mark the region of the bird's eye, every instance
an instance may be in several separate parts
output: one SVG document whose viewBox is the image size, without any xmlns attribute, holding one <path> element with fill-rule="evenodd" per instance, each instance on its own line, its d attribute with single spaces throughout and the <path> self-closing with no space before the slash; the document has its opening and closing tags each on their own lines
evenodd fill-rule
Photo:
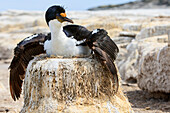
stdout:
<svg viewBox="0 0 170 113">
<path fill-rule="evenodd" d="M 61 13 L 59 14 L 63 17 L 66 17 L 66 13 Z"/>
</svg>

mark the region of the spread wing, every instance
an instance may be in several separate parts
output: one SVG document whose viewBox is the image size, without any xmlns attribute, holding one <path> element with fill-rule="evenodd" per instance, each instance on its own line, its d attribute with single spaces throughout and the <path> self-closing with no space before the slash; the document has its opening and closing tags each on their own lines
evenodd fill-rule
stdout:
<svg viewBox="0 0 170 113">
<path fill-rule="evenodd" d="M 77 25 L 67 25 L 63 27 L 63 29 L 64 33 L 68 36 L 66 37 L 71 37 L 74 36 L 72 37 L 78 41 L 85 39 L 89 36 L 91 32 L 86 29 L 85 27 Z"/>
<path fill-rule="evenodd" d="M 117 46 L 111 39 L 108 35 L 108 33 L 103 29 L 99 29 L 92 31 L 87 30 L 85 27 L 76 25 L 68 25 L 64 27 L 65 34 L 69 37 L 74 36 L 72 37 L 79 41 L 80 40 L 84 40 L 83 44 L 84 43 L 86 43 L 98 57 L 105 65 L 113 76 L 112 77 L 112 78 L 114 81 L 116 87 L 116 91 L 114 92 L 117 92 L 119 85 L 118 77 L 117 72 L 117 70 L 115 66 L 114 61 L 116 58 L 119 51 L 118 47 Z"/>
<path fill-rule="evenodd" d="M 115 60 L 119 51 L 118 47 L 117 46 L 111 38 L 109 37 L 107 32 L 103 29 L 97 29 L 93 31 L 90 31 L 85 28 L 85 27 L 77 25 L 67 25 L 63 27 L 63 29 L 64 33 L 68 36 L 66 37 L 72 37 L 78 41 L 85 40 L 84 42 L 87 42 L 91 49 L 92 46 L 97 46 L 107 53 L 113 60 Z"/>
<path fill-rule="evenodd" d="M 97 29 L 95 33 L 93 32 L 92 31 L 92 35 L 89 40 L 93 40 L 93 46 L 98 47 L 102 50 L 107 53 L 112 60 L 115 60 L 119 51 L 118 47 L 117 46 L 111 38 L 109 37 L 107 32 L 103 29 Z"/>
<path fill-rule="evenodd" d="M 113 84 L 115 87 L 114 86 L 115 90 L 115 94 L 118 90 L 119 86 L 119 82 L 118 78 L 117 71 L 116 67 L 111 57 L 103 50 L 99 47 L 94 47 L 93 45 L 92 49 L 101 61 L 104 65 L 105 63 L 105 65 L 110 72 L 113 76 L 111 76 L 111 78 L 114 84 Z"/>
<path fill-rule="evenodd" d="M 105 65 L 110 72 L 113 76 L 111 76 L 111 77 L 114 82 L 113 82 L 115 86 L 115 92 L 117 92 L 118 91 L 119 83 L 117 72 L 116 65 L 115 67 L 114 61 L 116 58 L 119 51 L 118 47 L 117 46 L 111 39 L 107 34 L 109 34 L 103 29 L 98 29 L 94 31 L 93 31 L 91 36 L 88 40 L 88 41 L 92 40 L 93 42 L 91 49 L 92 47 L 92 49 L 98 57 Z"/>
<path fill-rule="evenodd" d="M 43 43 L 44 45 L 45 40 L 47 40 L 51 38 L 51 36 L 50 34 L 46 35 L 42 34 L 36 34 L 26 38 L 19 43 L 18 43 L 16 48 L 14 50 L 14 56 L 11 63 L 9 67 L 10 71 L 10 76 L 9 80 L 10 86 L 10 90 L 12 98 L 15 100 L 20 98 L 21 90 L 22 92 L 22 86 L 23 80 L 25 77 L 25 72 L 28 64 L 30 60 L 32 60 L 35 55 L 38 55 L 42 53 L 45 53 Z"/>
</svg>

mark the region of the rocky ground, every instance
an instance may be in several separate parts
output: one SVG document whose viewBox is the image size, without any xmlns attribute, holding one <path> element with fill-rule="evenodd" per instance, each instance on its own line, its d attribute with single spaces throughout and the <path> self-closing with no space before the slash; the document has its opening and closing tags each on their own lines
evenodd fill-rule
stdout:
<svg viewBox="0 0 170 113">
<path fill-rule="evenodd" d="M 138 9 L 134 10 L 130 10 L 102 11 L 91 11 L 93 12 L 85 11 L 69 12 L 67 16 L 73 18 L 75 24 L 80 24 L 85 26 L 91 30 L 98 28 L 103 28 L 107 30 L 110 36 L 116 43 L 120 47 L 120 52 L 117 60 L 116 61 L 118 67 L 122 78 L 125 82 L 122 82 L 122 88 L 124 92 L 127 96 L 135 112 L 144 113 L 155 113 L 170 112 L 170 99 L 169 95 L 165 94 L 157 95 L 157 93 L 149 93 L 140 89 L 137 84 L 137 77 L 139 73 L 138 67 L 140 67 L 138 61 L 146 55 L 141 53 L 149 53 L 146 51 L 151 51 L 156 48 L 160 49 L 163 47 L 167 46 L 168 38 L 168 33 L 170 29 L 170 13 L 169 9 Z M 17 11 L 12 10 L 4 12 L 0 12 L 0 74 L 0 101 L 0 112 L 8 112 L 6 111 L 15 112 L 19 112 L 22 107 L 23 103 L 23 98 L 21 97 L 20 101 L 14 102 L 13 101 L 10 96 L 8 81 L 9 78 L 8 67 L 12 57 L 12 53 L 13 49 L 20 40 L 32 34 L 41 32 L 45 33 L 50 31 L 49 30 L 44 20 L 43 16 L 44 16 L 43 12 L 37 12 Z M 170 76 L 169 74 L 166 76 Z"/>
<path fill-rule="evenodd" d="M 169 108 L 170 102 L 170 98 L 169 100 L 166 98 L 154 98 L 153 94 L 143 91 L 136 85 L 138 84 L 133 84 L 123 83 L 122 88 L 125 94 L 128 98 L 130 102 L 135 113 L 166 113 L 170 112 L 170 106 Z M 1 93 L 0 100 L 0 112 L 5 113 L 9 111 L 11 113 L 18 113 L 21 109 L 24 103 L 23 96 L 24 95 L 22 95 L 20 100 L 15 102 L 12 99 L 10 95 L 8 82 L 9 74 L 7 69 L 9 65 L 9 62 L 3 61 L 1 61 L 0 64 L 1 67 L 0 72 L 1 73 L 0 80 L 0 95 Z"/>
</svg>

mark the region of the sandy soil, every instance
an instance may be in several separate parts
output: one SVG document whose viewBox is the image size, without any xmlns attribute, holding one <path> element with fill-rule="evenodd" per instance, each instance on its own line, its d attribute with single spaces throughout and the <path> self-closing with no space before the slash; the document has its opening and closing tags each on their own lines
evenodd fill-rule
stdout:
<svg viewBox="0 0 170 113">
<path fill-rule="evenodd" d="M 135 112 L 136 113 L 170 113 L 170 95 L 169 98 L 166 94 L 166 96 L 160 96 L 165 98 L 154 98 L 159 96 L 156 96 L 158 95 L 148 93 L 139 89 L 137 85 L 138 84 L 131 84 L 123 83 L 122 88 L 124 92 L 127 96 L 129 100 L 132 105 L 133 109 Z M 9 76 L 8 68 L 9 64 L 9 61 L 0 61 L 0 99 L 0 112 L 7 113 L 5 112 L 15 113 L 19 112 L 23 105 L 23 97 L 18 101 L 14 102 L 11 97 L 10 95 L 8 82 Z"/>
<path fill-rule="evenodd" d="M 169 112 L 170 113 L 170 95 L 160 94 L 155 94 L 149 93 L 138 88 L 137 84 L 125 84 L 123 85 L 122 86 L 123 90 L 125 94 L 128 97 L 129 101 L 130 102 L 135 113 L 165 113 Z"/>
</svg>

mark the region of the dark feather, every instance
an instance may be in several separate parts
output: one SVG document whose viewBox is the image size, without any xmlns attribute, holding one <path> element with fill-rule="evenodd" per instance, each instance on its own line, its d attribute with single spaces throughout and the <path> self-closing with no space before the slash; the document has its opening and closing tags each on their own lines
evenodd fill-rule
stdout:
<svg viewBox="0 0 170 113">
<path fill-rule="evenodd" d="M 96 55 L 97 57 L 98 55 L 98 57 L 102 62 L 100 63 L 105 64 L 106 67 L 110 72 L 113 76 L 111 76 L 111 78 L 114 84 L 115 88 L 115 94 L 118 90 L 119 86 L 119 82 L 118 78 L 117 71 L 116 67 L 113 61 L 109 55 L 100 48 L 98 47 L 93 47 L 93 50 Z"/>
<path fill-rule="evenodd" d="M 10 90 L 12 98 L 15 100 L 20 98 L 20 95 L 22 90 L 22 86 L 23 80 L 25 77 L 25 72 L 28 64 L 30 60 L 32 60 L 35 55 L 38 55 L 42 53 L 45 53 L 43 43 L 46 41 L 44 40 L 48 40 L 52 37 L 51 36 L 50 34 L 46 35 L 42 34 L 38 34 L 36 35 L 32 35 L 35 36 L 31 39 L 28 37 L 21 41 L 14 50 L 14 56 L 11 63 L 9 67 L 10 71 L 10 77 L 9 81 L 10 85 Z"/>
<path fill-rule="evenodd" d="M 117 46 L 111 38 L 109 37 L 107 32 L 103 29 L 98 29 L 98 32 L 91 35 L 91 37 L 87 39 L 90 41 L 92 40 L 94 46 L 98 47 L 108 54 L 111 58 L 111 59 L 115 60 L 119 51 L 118 47 Z"/>
<path fill-rule="evenodd" d="M 67 25 L 63 27 L 63 30 L 67 37 L 71 37 L 74 36 L 73 38 L 77 40 L 78 41 L 85 39 L 87 39 L 85 38 L 89 36 L 91 32 L 86 29 L 85 27 L 77 25 Z"/>
<path fill-rule="evenodd" d="M 112 75 L 112 80 L 114 81 L 116 88 L 116 92 L 118 91 L 119 83 L 118 79 L 117 70 L 115 66 L 114 61 L 116 58 L 119 51 L 118 47 L 117 46 L 111 39 L 108 35 L 108 33 L 103 29 L 97 29 L 97 33 L 87 30 L 85 27 L 77 25 L 66 25 L 63 30 L 68 37 L 72 37 L 78 41 L 84 40 L 83 44 L 85 43 L 91 48 L 93 52 L 94 50 L 95 55 L 102 61 L 113 76 Z"/>
<path fill-rule="evenodd" d="M 72 37 L 78 41 L 80 41 L 86 39 L 85 42 L 88 43 L 89 46 L 91 46 L 90 49 L 93 46 L 97 46 L 101 48 L 103 50 L 114 60 L 116 59 L 117 55 L 117 54 L 119 51 L 119 50 L 117 46 L 111 38 L 109 37 L 107 32 L 103 29 L 98 29 L 98 32 L 93 34 L 92 31 L 90 31 L 84 27 L 83 26 L 75 25 L 67 25 L 63 27 L 63 30 L 68 37 Z"/>
</svg>

